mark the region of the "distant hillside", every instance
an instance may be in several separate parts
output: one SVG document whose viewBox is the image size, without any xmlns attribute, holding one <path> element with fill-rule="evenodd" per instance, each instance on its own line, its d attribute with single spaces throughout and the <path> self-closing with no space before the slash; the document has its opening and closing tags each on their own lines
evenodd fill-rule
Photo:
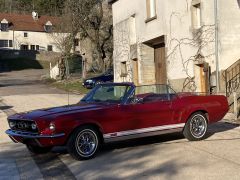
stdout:
<svg viewBox="0 0 240 180">
<path fill-rule="evenodd" d="M 37 11 L 39 14 L 40 15 L 51 15 L 53 16 L 60 15 L 63 13 L 64 5 L 65 0 L 0 0 L 0 12 L 13 13 L 29 14 L 30 13 L 33 11 Z"/>
</svg>

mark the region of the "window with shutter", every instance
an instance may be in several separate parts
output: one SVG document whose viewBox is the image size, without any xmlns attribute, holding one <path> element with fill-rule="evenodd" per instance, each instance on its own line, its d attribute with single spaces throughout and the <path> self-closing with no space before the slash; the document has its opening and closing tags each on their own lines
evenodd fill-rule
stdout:
<svg viewBox="0 0 240 180">
<path fill-rule="evenodd" d="M 156 0 L 146 0 L 146 6 L 147 10 L 146 8 L 147 12 L 147 20 L 156 18 Z"/>
</svg>

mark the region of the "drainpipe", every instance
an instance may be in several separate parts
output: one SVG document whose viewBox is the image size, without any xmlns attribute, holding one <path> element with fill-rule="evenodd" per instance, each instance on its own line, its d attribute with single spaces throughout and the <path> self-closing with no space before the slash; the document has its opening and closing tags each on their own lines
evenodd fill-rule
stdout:
<svg viewBox="0 0 240 180">
<path fill-rule="evenodd" d="M 12 44 L 13 48 L 12 46 L 13 50 L 15 50 L 15 33 L 13 28 L 13 33 Z"/>
<path fill-rule="evenodd" d="M 218 39 L 219 41 L 218 32 L 218 0 L 214 0 L 214 9 L 215 25 L 215 56 L 216 72 L 216 88 L 217 88 L 216 92 L 219 93 L 220 89 L 219 82 L 219 50 L 218 52 L 219 48 L 219 46 Z"/>
</svg>

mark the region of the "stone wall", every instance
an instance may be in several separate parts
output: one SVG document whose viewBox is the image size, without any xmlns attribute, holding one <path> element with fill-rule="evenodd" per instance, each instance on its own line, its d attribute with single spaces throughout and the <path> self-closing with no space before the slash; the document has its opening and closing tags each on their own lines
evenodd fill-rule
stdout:
<svg viewBox="0 0 240 180">
<path fill-rule="evenodd" d="M 54 52 L 36 51 L 31 51 L 13 50 L 0 50 L 0 59 L 7 59 L 24 58 L 33 60 L 37 60 L 44 61 L 53 62 L 57 61 L 60 57 L 61 54 L 59 53 Z"/>
</svg>

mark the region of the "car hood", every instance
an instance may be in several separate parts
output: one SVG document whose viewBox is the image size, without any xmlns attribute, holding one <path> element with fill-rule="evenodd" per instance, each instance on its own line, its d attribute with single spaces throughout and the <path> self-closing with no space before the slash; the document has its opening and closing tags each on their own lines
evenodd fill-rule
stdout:
<svg viewBox="0 0 240 180">
<path fill-rule="evenodd" d="M 100 76 L 93 77 L 85 80 L 85 81 L 90 80 L 97 80 L 101 79 L 104 75 L 98 75 Z"/>
<path fill-rule="evenodd" d="M 12 116 L 9 117 L 9 119 L 24 119 L 33 120 L 47 116 L 52 116 L 56 115 L 61 114 L 72 112 L 79 112 L 92 110 L 101 109 L 107 106 L 108 105 L 96 104 L 92 104 L 82 103 L 78 103 L 80 104 L 65 106 L 58 107 L 43 109 L 35 110 L 33 111 L 16 114 Z"/>
</svg>

